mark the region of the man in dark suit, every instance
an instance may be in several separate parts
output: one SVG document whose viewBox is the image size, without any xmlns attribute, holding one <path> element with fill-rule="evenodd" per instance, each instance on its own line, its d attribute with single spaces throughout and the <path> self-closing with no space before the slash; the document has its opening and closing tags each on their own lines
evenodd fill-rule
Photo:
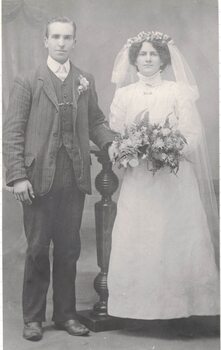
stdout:
<svg viewBox="0 0 221 350">
<path fill-rule="evenodd" d="M 42 336 L 42 323 L 45 319 L 46 297 L 50 278 L 49 245 L 53 241 L 53 319 L 57 328 L 66 330 L 70 335 L 84 335 L 88 333 L 88 329 L 77 320 L 75 294 L 76 263 L 80 253 L 80 239 L 79 232 L 84 204 L 85 194 L 91 192 L 89 138 L 102 149 L 114 140 L 114 133 L 110 130 L 98 105 L 93 77 L 74 66 L 69 59 L 70 53 L 75 44 L 76 27 L 74 22 L 64 16 L 48 21 L 45 38 L 45 45 L 48 50 L 48 57 L 47 62 L 26 76 L 16 78 L 12 89 L 6 121 L 4 126 L 3 143 L 3 154 L 6 167 L 6 182 L 8 186 L 12 186 L 15 198 L 22 203 L 23 208 L 25 232 L 28 244 L 25 265 L 23 295 L 24 338 L 30 340 L 40 340 Z"/>
</svg>

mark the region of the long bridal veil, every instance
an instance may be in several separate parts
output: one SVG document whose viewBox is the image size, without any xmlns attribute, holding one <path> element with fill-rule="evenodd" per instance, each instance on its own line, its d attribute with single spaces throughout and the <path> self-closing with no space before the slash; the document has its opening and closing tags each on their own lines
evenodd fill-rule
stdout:
<svg viewBox="0 0 221 350">
<path fill-rule="evenodd" d="M 199 92 L 197 84 L 193 74 L 189 66 L 184 57 L 174 43 L 172 39 L 167 36 L 165 43 L 170 51 L 172 71 L 176 82 L 181 84 L 186 92 L 192 105 L 191 111 L 192 109 L 191 115 L 193 119 L 193 127 L 198 136 L 198 140 L 197 145 L 191 153 L 191 159 L 198 183 L 201 198 L 207 218 L 209 228 L 214 248 L 216 261 L 217 265 L 219 265 L 219 231 L 218 208 L 214 188 L 206 140 L 205 133 L 202 121 L 196 106 L 195 102 L 199 97 Z M 129 61 L 129 49 L 132 43 L 147 40 L 151 36 L 152 32 L 141 32 L 135 37 L 128 40 L 126 45 L 122 48 L 116 57 L 112 74 L 112 82 L 115 83 L 117 88 L 133 83 L 137 81 L 137 73 L 136 69 Z"/>
</svg>

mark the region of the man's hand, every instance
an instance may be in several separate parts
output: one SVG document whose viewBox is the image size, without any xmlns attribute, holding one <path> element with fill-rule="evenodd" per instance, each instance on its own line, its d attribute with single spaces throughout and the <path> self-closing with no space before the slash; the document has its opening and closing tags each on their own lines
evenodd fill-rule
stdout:
<svg viewBox="0 0 221 350">
<path fill-rule="evenodd" d="M 18 201 L 25 203 L 23 204 L 31 205 L 32 203 L 32 199 L 35 198 L 33 188 L 29 180 L 25 179 L 21 180 L 19 180 L 15 181 L 13 188 L 13 193 L 15 197 Z"/>
<path fill-rule="evenodd" d="M 108 148 L 108 154 L 111 162 L 115 162 L 114 161 L 116 157 L 116 153 L 115 146 L 114 148 L 112 143 Z"/>
</svg>

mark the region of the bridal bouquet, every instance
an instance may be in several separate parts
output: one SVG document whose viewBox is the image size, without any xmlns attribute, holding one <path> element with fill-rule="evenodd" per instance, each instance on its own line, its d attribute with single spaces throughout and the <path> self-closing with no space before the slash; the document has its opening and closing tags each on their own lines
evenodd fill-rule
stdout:
<svg viewBox="0 0 221 350">
<path fill-rule="evenodd" d="M 164 123 L 150 124 L 146 113 L 145 118 L 139 122 L 135 122 L 125 129 L 124 135 L 118 136 L 113 142 L 112 146 L 114 150 L 115 158 L 112 163 L 118 163 L 119 167 L 125 167 L 129 166 L 134 167 L 138 166 L 141 160 L 147 160 L 147 168 L 155 174 L 160 168 L 168 167 L 172 173 L 176 174 L 179 169 L 179 164 L 181 160 L 186 159 L 183 153 L 183 149 L 187 142 L 185 138 L 175 126 L 171 125 L 168 116 L 166 118 Z"/>
</svg>

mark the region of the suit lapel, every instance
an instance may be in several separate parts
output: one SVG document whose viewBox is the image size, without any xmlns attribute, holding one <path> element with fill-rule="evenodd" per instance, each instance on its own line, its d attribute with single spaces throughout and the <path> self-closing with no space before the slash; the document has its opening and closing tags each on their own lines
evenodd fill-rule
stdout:
<svg viewBox="0 0 221 350">
<path fill-rule="evenodd" d="M 79 79 L 80 73 L 76 67 L 72 64 L 73 80 L 73 102 L 75 105 L 75 107 L 77 107 L 77 103 L 80 95 L 79 94 L 78 89 L 79 83 Z"/>
<path fill-rule="evenodd" d="M 76 67 L 72 64 L 71 65 L 72 69 L 73 81 L 73 90 L 72 88 L 73 94 L 73 118 L 74 134 L 75 132 L 75 127 L 77 116 L 77 104 L 79 97 L 80 96 L 78 91 L 79 81 L 79 77 L 80 73 Z"/>
<path fill-rule="evenodd" d="M 55 106 L 58 111 L 59 109 L 58 102 L 54 87 L 52 81 L 49 70 L 47 66 L 48 65 L 43 65 L 40 70 L 40 72 L 39 79 L 43 81 L 43 88 L 46 94 L 51 101 Z"/>
</svg>

